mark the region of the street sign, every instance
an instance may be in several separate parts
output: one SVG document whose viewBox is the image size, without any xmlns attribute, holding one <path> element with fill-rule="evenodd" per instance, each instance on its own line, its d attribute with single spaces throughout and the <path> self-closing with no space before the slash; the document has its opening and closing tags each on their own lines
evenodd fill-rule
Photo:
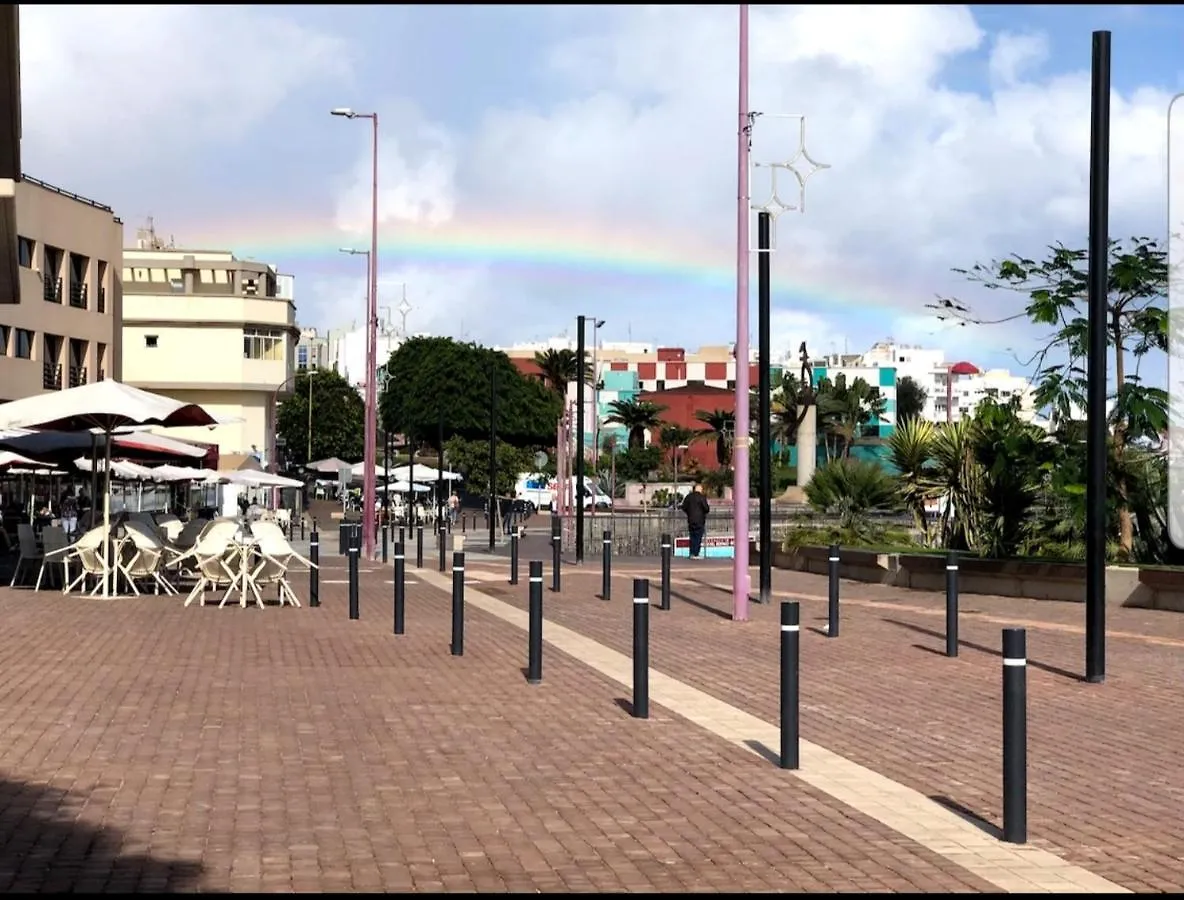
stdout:
<svg viewBox="0 0 1184 900">
<path fill-rule="evenodd" d="M 547 465 L 549 458 L 547 454 L 543 451 L 539 451 L 535 454 L 534 461 L 536 468 L 541 469 Z"/>
</svg>

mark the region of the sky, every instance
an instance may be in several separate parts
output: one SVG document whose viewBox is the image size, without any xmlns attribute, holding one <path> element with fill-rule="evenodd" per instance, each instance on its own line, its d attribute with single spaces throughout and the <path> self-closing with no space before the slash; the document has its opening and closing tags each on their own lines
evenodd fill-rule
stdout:
<svg viewBox="0 0 1184 900">
<path fill-rule="evenodd" d="M 330 117 L 334 106 L 379 113 L 379 315 L 399 323 L 397 308 L 405 290 L 408 329 L 503 345 L 573 333 L 578 313 L 605 319 L 602 339 L 692 347 L 735 341 L 738 17 L 737 6 L 43 6 L 21 7 L 23 162 L 26 173 L 110 205 L 126 224 L 127 242 L 152 217 L 158 233 L 188 248 L 232 250 L 295 275 L 299 323 L 327 330 L 364 319 L 364 260 L 338 251 L 370 246 L 371 121 Z M 809 179 L 803 208 L 778 216 L 772 272 L 773 352 L 862 350 L 879 339 L 944 348 L 950 358 L 1018 370 L 1044 334 L 1022 322 L 983 327 L 939 320 L 927 304 L 954 295 L 985 319 L 1021 310 L 1022 297 L 978 289 L 950 270 L 1016 252 L 1036 255 L 1054 241 L 1084 247 L 1087 233 L 1091 30 L 1113 31 L 1111 234 L 1162 237 L 1166 229 L 1166 141 L 1168 100 L 1184 86 L 1179 60 L 1184 11 L 1174 6 L 1037 6 L 752 6 L 750 30 L 754 163 L 785 162 L 799 149 L 802 116 L 810 158 L 830 166 Z M 766 203 L 772 192 L 767 164 L 752 171 L 753 203 Z M 781 177 L 778 196 L 798 206 L 798 190 Z"/>
</svg>

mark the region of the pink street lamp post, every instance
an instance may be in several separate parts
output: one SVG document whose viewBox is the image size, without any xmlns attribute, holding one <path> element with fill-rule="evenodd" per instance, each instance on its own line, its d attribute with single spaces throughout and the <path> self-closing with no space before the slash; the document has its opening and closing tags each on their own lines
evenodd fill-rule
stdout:
<svg viewBox="0 0 1184 900">
<path fill-rule="evenodd" d="M 743 424 L 749 422 L 749 256 L 749 189 L 750 117 L 748 91 L 749 69 L 749 6 L 743 3 L 739 8 L 738 181 L 736 280 L 735 405 L 735 421 Z M 733 620 L 747 621 L 749 609 L 749 451 L 748 428 L 737 429 L 733 450 L 734 545 L 733 582 Z"/>
<path fill-rule="evenodd" d="M 354 119 L 369 119 L 372 123 L 371 247 L 368 256 L 369 276 L 367 306 L 366 378 L 364 389 L 365 418 L 363 474 L 363 518 L 362 522 L 363 552 L 367 558 L 374 559 L 375 546 L 376 473 L 377 379 L 377 304 L 378 226 L 378 136 L 379 118 L 377 112 L 359 113 L 347 108 L 336 108 L 331 111 L 331 115 Z"/>
</svg>

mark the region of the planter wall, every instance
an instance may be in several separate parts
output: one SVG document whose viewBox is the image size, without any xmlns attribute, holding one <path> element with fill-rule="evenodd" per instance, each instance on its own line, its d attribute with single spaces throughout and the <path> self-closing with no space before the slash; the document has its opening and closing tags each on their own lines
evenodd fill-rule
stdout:
<svg viewBox="0 0 1184 900">
<path fill-rule="evenodd" d="M 965 558 L 960 560 L 959 589 L 961 593 L 1076 602 L 1084 602 L 1085 572 L 1083 564 Z M 840 552 L 840 577 L 852 580 L 929 591 L 945 591 L 945 555 L 901 554 L 845 549 Z M 1184 612 L 1184 571 L 1151 568 L 1107 567 L 1106 596 L 1108 605 Z M 803 547 L 790 551 L 774 551 L 774 567 L 823 575 L 827 574 L 829 550 L 824 547 Z"/>
</svg>

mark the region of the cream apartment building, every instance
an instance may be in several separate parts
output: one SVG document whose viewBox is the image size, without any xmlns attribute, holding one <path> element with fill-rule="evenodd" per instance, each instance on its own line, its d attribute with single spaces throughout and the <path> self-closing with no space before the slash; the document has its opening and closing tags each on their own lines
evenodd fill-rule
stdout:
<svg viewBox="0 0 1184 900">
<path fill-rule="evenodd" d="M 292 276 L 280 275 L 273 265 L 236 258 L 231 252 L 179 249 L 160 241 L 150 227 L 139 232 L 136 248 L 123 250 L 123 372 L 126 383 L 201 405 L 224 424 L 209 428 L 168 430 L 170 435 L 218 444 L 220 455 L 256 453 L 268 464 L 274 449 L 276 405 L 291 393 L 294 373 L 294 347 L 300 333 L 295 323 Z"/>
<path fill-rule="evenodd" d="M 12 202 L 17 291 L 0 290 L 0 400 L 11 400 L 109 378 L 118 379 L 121 373 L 120 333 L 121 285 L 123 226 L 111 208 L 24 175 L 14 186 Z"/>
</svg>

